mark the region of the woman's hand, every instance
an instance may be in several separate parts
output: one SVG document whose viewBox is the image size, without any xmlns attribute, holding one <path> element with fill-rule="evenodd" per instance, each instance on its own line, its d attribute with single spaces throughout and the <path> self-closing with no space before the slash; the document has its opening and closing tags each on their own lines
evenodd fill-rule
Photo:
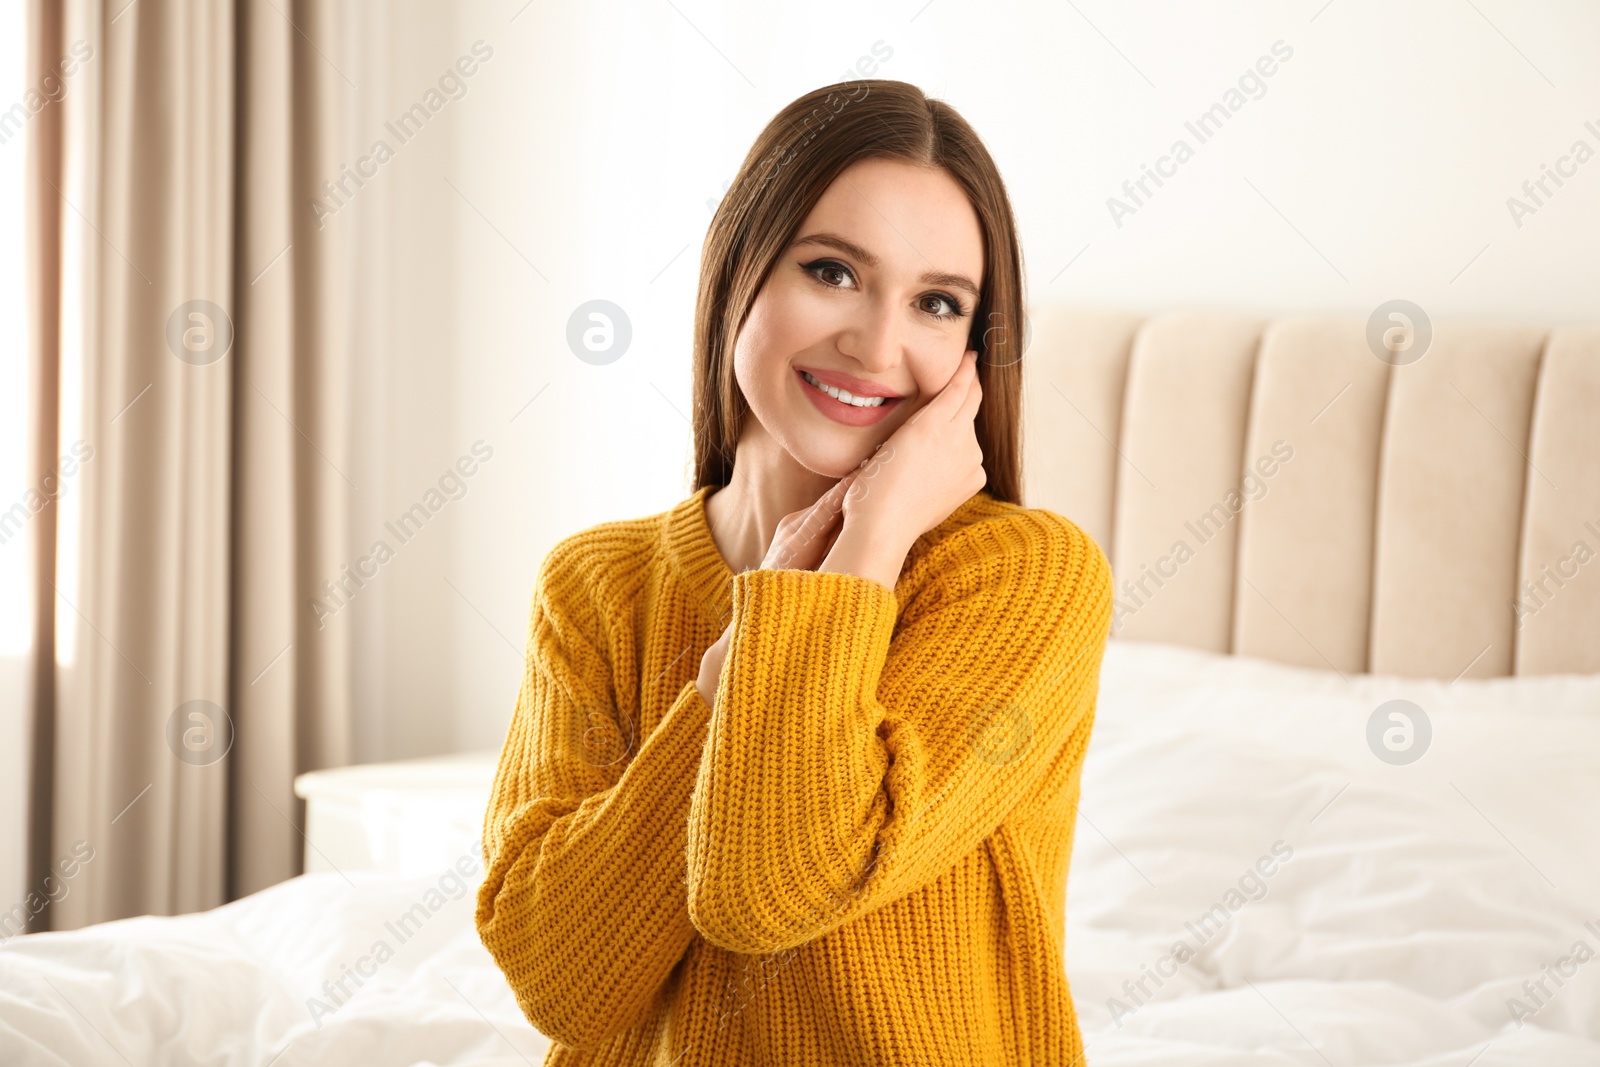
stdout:
<svg viewBox="0 0 1600 1067">
<path fill-rule="evenodd" d="M 948 384 L 889 437 L 876 452 L 808 508 L 783 517 L 760 567 L 764 569 L 798 569 L 850 573 L 875 580 L 892 590 L 912 544 L 983 487 L 986 479 L 974 421 L 983 395 L 976 374 L 977 352 L 968 350 Z M 703 655 L 696 687 L 707 704 L 713 705 L 731 634 L 731 624 Z"/>
<path fill-rule="evenodd" d="M 815 570 L 825 557 L 840 529 L 846 497 L 865 465 L 865 461 L 862 466 L 848 473 L 809 507 L 790 514 L 781 519 L 759 569 L 788 569 Z"/>
<path fill-rule="evenodd" d="M 785 516 L 780 522 L 759 569 L 790 569 L 815 570 L 832 546 L 842 526 L 843 502 L 861 467 L 843 477 L 811 506 Z M 708 706 L 713 705 L 722 667 L 731 638 L 731 622 L 719 638 L 703 655 L 696 685 Z"/>
<path fill-rule="evenodd" d="M 969 350 L 947 385 L 894 432 L 866 462 L 844 497 L 844 524 L 819 570 L 852 573 L 875 579 L 892 589 L 913 543 L 984 486 L 983 453 L 976 436 L 975 418 L 983 395 L 976 374 L 976 352 Z"/>
<path fill-rule="evenodd" d="M 896 533 L 907 549 L 920 536 L 950 515 L 957 507 L 981 489 L 985 481 L 982 450 L 976 437 L 975 420 L 983 395 L 976 373 L 976 352 L 968 350 L 945 387 L 895 431 L 870 458 L 844 503 L 846 521 L 865 520 L 886 536 Z"/>
</svg>

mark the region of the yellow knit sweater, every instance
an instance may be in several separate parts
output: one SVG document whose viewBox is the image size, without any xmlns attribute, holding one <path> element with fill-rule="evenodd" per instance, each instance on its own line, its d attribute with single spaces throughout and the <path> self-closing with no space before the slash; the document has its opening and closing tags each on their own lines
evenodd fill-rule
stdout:
<svg viewBox="0 0 1600 1067">
<path fill-rule="evenodd" d="M 1080 779 L 1112 609 L 1111 571 L 1099 546 L 1069 519 L 976 494 L 914 544 L 894 590 L 858 575 L 792 570 L 729 571 L 706 525 L 704 488 L 658 516 L 601 524 L 561 541 L 542 562 L 533 597 L 525 672 L 483 825 L 486 876 L 477 896 L 476 927 L 530 1022 L 553 1041 L 546 1065 L 717 1065 L 964 1064 L 1081 1067 L 1082 1046 L 1064 968 L 1065 885 Z M 713 709 L 695 686 L 701 655 L 731 620 L 734 628 Z"/>
</svg>

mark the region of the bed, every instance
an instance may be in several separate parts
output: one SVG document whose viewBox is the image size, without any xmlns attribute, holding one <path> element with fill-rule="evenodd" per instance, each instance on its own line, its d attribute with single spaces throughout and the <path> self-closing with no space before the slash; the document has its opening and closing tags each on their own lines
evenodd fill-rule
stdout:
<svg viewBox="0 0 1600 1067">
<path fill-rule="evenodd" d="M 1284 319 L 1049 309 L 1036 314 L 1028 351 L 1028 500 L 1074 518 L 1108 550 L 1119 597 L 1086 764 L 1067 893 L 1066 960 L 1089 1065 L 1301 1065 L 1414 1067 L 1600 1064 L 1600 852 L 1592 824 L 1600 787 L 1600 330 L 1390 320 Z M 471 926 L 472 890 L 482 866 L 469 848 L 457 862 L 415 878 L 312 872 L 206 913 L 131 919 L 0 943 L 0 1062 L 23 1064 L 538 1064 L 548 1043 L 526 1023 Z M 981 1062 L 981 1051 L 951 1049 L 949 1063 Z"/>
</svg>

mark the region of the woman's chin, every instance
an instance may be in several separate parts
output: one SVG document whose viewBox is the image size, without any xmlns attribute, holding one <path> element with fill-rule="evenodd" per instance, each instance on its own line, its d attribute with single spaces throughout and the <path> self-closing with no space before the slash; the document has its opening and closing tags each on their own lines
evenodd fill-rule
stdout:
<svg viewBox="0 0 1600 1067">
<path fill-rule="evenodd" d="M 821 476 L 837 479 L 845 476 L 858 467 L 871 453 L 869 452 L 860 454 L 831 452 L 826 454 L 808 453 L 791 453 L 800 465 Z"/>
<path fill-rule="evenodd" d="M 818 474 L 828 478 L 837 479 L 843 478 L 859 465 L 859 461 L 839 467 L 828 465 L 822 465 L 808 468 Z"/>
</svg>

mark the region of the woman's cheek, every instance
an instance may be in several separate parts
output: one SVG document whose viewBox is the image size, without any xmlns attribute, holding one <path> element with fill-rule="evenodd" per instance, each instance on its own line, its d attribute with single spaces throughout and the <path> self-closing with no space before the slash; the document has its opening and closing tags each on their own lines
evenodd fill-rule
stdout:
<svg viewBox="0 0 1600 1067">
<path fill-rule="evenodd" d="M 841 310 L 839 301 L 827 299 L 825 294 L 799 290 L 788 294 L 783 304 L 783 330 L 793 352 L 807 351 L 814 347 L 823 339 L 836 332 L 840 324 Z"/>
</svg>

